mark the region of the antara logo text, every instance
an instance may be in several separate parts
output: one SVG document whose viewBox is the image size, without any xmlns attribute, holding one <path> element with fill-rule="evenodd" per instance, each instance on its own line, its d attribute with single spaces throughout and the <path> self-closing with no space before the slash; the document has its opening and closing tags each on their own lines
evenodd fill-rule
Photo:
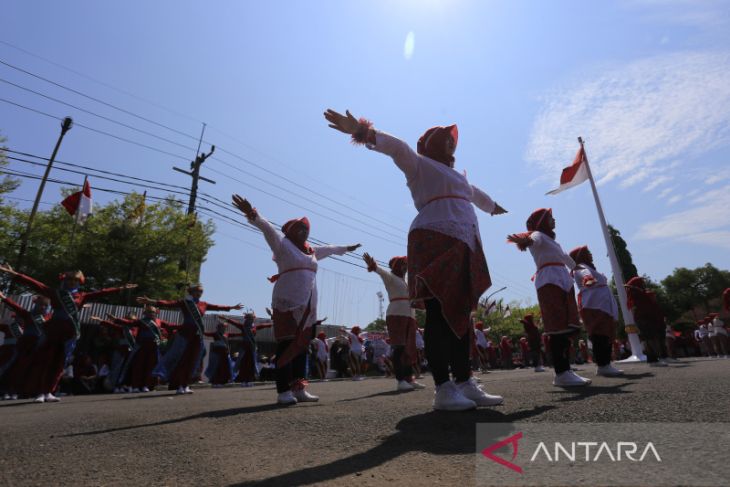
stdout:
<svg viewBox="0 0 730 487">
<path fill-rule="evenodd" d="M 548 443 L 540 441 L 530 457 L 530 463 L 543 459 L 551 463 L 568 462 L 584 462 L 588 463 L 601 461 L 622 462 L 642 462 L 646 459 L 661 462 L 661 458 L 653 443 L 649 442 L 645 444 L 631 441 L 614 443 L 581 441 L 565 443 L 557 442 Z M 519 440 L 523 438 L 523 433 L 519 432 L 486 448 L 481 452 L 484 457 L 518 473 L 523 474 L 523 468 L 513 463 L 519 451 Z M 497 456 L 495 452 L 508 445 L 512 446 L 512 454 L 510 460 Z"/>
</svg>

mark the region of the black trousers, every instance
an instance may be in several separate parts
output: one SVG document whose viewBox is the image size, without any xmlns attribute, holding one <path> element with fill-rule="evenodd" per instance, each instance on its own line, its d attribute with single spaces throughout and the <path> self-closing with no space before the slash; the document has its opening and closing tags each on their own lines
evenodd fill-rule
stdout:
<svg viewBox="0 0 730 487">
<path fill-rule="evenodd" d="M 609 364 L 611 360 L 611 341 L 609 337 L 602 335 L 591 335 L 589 338 L 593 346 L 593 358 L 597 366 L 605 366 Z"/>
<path fill-rule="evenodd" d="M 406 363 L 405 346 L 394 346 L 393 349 L 392 359 L 395 377 L 397 381 L 406 380 L 410 380 L 413 374 L 411 363 Z"/>
<path fill-rule="evenodd" d="M 556 375 L 571 369 L 570 368 L 569 351 L 570 343 L 575 332 L 569 332 L 571 333 L 554 334 L 550 336 L 550 351 L 551 359 Z"/>
<path fill-rule="evenodd" d="M 450 380 L 449 371 L 453 375 L 455 382 L 461 382 L 468 380 L 471 374 L 470 367 L 470 334 L 466 333 L 464 337 L 457 338 L 448 324 L 442 313 L 441 306 L 437 299 L 429 299 L 425 301 L 426 317 L 424 337 L 426 357 L 435 382 L 437 386 Z"/>
<path fill-rule="evenodd" d="M 293 382 L 300 379 L 304 379 L 306 366 L 306 349 L 284 366 L 280 367 L 278 363 L 276 365 L 276 373 L 275 371 L 277 392 L 280 393 L 290 390 Z M 280 357 L 288 347 L 295 340 L 292 339 L 288 340 L 283 340 L 277 343 L 276 352 L 276 358 Z"/>
</svg>

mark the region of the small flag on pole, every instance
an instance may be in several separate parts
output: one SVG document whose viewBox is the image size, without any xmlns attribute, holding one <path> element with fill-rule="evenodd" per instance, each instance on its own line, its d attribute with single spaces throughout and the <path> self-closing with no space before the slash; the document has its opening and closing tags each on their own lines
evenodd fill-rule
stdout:
<svg viewBox="0 0 730 487">
<path fill-rule="evenodd" d="M 506 318 L 511 316 L 511 311 L 508 304 L 508 306 L 505 309 L 503 316 L 503 318 Z"/>
<path fill-rule="evenodd" d="M 61 204 L 68 212 L 71 216 L 76 216 L 79 222 L 82 223 L 92 212 L 92 198 L 90 184 L 85 180 L 82 191 L 77 192 L 70 195 L 63 200 Z"/>
<path fill-rule="evenodd" d="M 588 180 L 589 178 L 585 162 L 585 155 L 583 147 L 581 146 L 571 166 L 564 169 L 561 174 L 559 187 L 545 194 L 551 195 L 559 193 L 565 190 L 578 185 Z"/>
</svg>

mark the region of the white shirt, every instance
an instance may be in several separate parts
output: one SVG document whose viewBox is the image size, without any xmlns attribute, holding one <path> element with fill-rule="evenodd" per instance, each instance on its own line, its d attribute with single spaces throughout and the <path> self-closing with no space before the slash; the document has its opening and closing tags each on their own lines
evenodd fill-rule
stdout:
<svg viewBox="0 0 730 487">
<path fill-rule="evenodd" d="M 712 323 L 716 335 L 718 334 L 726 336 L 727 335 L 727 331 L 724 326 L 724 322 L 718 318 L 715 318 Z"/>
<path fill-rule="evenodd" d="M 410 306 L 408 286 L 405 279 L 397 276 L 391 272 L 384 270 L 378 266 L 375 271 L 382 279 L 386 289 L 390 301 L 386 312 L 386 316 L 405 316 L 415 318 L 415 312 Z M 407 298 L 405 299 L 396 299 L 398 298 Z"/>
<path fill-rule="evenodd" d="M 584 264 L 579 264 L 575 269 L 573 275 L 578 292 L 581 297 L 581 307 L 584 308 L 601 310 L 610 315 L 616 320 L 618 319 L 618 306 L 609 287 L 607 277 L 601 273 Z M 595 281 L 590 285 L 583 284 L 587 278 Z"/>
<path fill-rule="evenodd" d="M 418 350 L 422 350 L 425 348 L 425 344 L 422 333 L 418 330 L 417 329 L 415 337 L 416 347 Z"/>
<path fill-rule="evenodd" d="M 573 281 L 567 268 L 572 269 L 575 267 L 575 263 L 571 257 L 565 253 L 558 243 L 547 235 L 538 231 L 533 231 L 530 237 L 533 242 L 528 248 L 538 269 L 536 273 L 535 284 L 536 290 L 548 284 L 552 284 L 556 285 L 567 292 L 573 287 Z M 562 263 L 562 266 L 543 266 L 549 263 Z"/>
<path fill-rule="evenodd" d="M 348 331 L 347 333 L 350 344 L 350 351 L 356 354 L 361 354 L 363 350 L 363 346 L 359 339 L 358 335 Z"/>
<path fill-rule="evenodd" d="M 705 325 L 700 325 L 698 331 L 697 329 L 696 334 L 701 338 L 708 336 L 708 331 Z"/>
<path fill-rule="evenodd" d="M 419 212 L 411 225 L 410 230 L 419 229 L 433 230 L 458 239 L 466 243 L 473 250 L 481 243 L 477 219 L 472 203 L 485 212 L 491 214 L 496 206 L 495 202 L 483 191 L 469 183 L 465 174 L 460 173 L 444 164 L 419 154 L 398 138 L 382 132 L 376 131 L 375 135 L 376 145 L 367 144 L 368 148 L 390 156 L 405 175 L 416 208 Z"/>
<path fill-rule="evenodd" d="M 487 348 L 488 344 L 488 342 L 482 330 L 476 329 L 475 327 L 474 334 L 475 332 L 476 345 L 482 348 Z"/>
<path fill-rule="evenodd" d="M 284 235 L 259 214 L 255 221 L 250 222 L 261 230 L 273 253 L 273 259 L 277 265 L 280 275 L 274 286 L 272 294 L 272 307 L 283 312 L 292 311 L 295 318 L 299 323 L 309 305 L 310 310 L 305 327 L 311 326 L 317 319 L 317 293 L 316 280 L 317 262 L 331 255 L 344 255 L 347 251 L 347 247 L 341 246 L 321 246 L 313 247 L 314 253 L 309 256 L 296 247 L 293 242 Z M 304 268 L 310 270 L 297 270 L 290 272 L 285 271 L 298 268 Z"/>
<path fill-rule="evenodd" d="M 665 337 L 668 338 L 672 339 L 676 339 L 672 328 L 670 327 L 672 326 L 667 325 L 666 328 L 665 333 Z"/>
<path fill-rule="evenodd" d="M 316 346 L 317 356 L 320 361 L 327 361 L 328 355 L 327 346 L 325 342 L 318 338 L 315 339 Z"/>
</svg>

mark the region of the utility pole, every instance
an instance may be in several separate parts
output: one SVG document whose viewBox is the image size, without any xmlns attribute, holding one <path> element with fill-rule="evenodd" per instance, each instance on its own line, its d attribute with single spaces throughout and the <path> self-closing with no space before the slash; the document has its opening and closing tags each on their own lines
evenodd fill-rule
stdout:
<svg viewBox="0 0 730 487">
<path fill-rule="evenodd" d="M 379 317 L 382 321 L 383 317 L 383 311 L 384 297 L 383 292 L 379 291 L 375 294 L 378 298 L 379 302 Z"/>
<path fill-rule="evenodd" d="M 200 176 L 200 171 L 202 164 L 215 152 L 215 145 L 211 145 L 211 150 L 206 154 L 200 151 L 206 124 L 203 124 L 196 157 L 194 161 L 191 162 L 189 171 L 175 167 L 172 168 L 177 171 L 188 175 L 192 177 L 191 189 L 190 192 L 189 205 L 186 213 L 188 217 L 192 216 L 193 222 L 189 226 L 186 253 L 186 257 L 180 261 L 179 268 L 186 271 L 186 281 L 190 273 L 190 244 L 192 228 L 194 228 L 197 221 L 197 217 L 195 213 L 195 209 L 199 179 L 216 185 L 216 181 Z"/>
<path fill-rule="evenodd" d="M 22 272 L 23 261 L 26 251 L 32 227 L 44 189 L 54 161 L 63 139 L 66 133 L 72 128 L 73 122 L 72 117 L 65 117 L 61 125 L 61 132 L 48 163 L 43 177 L 41 180 L 35 200 L 28 220 L 26 229 L 22 237 L 19 251 L 16 263 L 16 268 Z"/>
</svg>

